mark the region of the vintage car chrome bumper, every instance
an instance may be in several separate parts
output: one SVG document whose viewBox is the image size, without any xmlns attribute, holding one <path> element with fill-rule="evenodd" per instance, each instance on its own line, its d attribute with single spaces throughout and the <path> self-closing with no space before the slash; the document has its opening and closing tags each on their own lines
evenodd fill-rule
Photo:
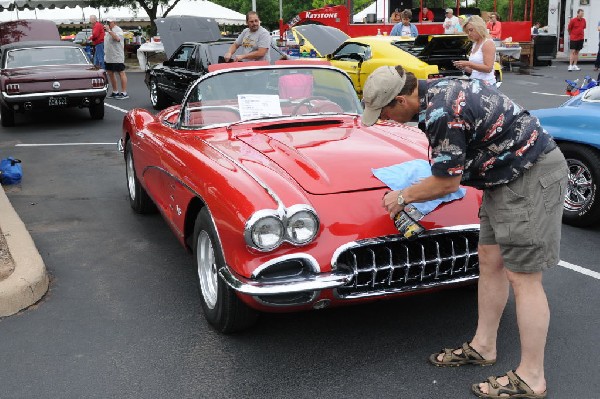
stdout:
<svg viewBox="0 0 600 399">
<path fill-rule="evenodd" d="M 374 238 L 351 242 L 340 247 L 334 253 L 331 261 L 332 271 L 322 273 L 314 257 L 302 253 L 290 254 L 273 259 L 257 268 L 250 278 L 238 275 L 227 266 L 220 269 L 219 274 L 226 284 L 239 293 L 259 297 L 264 302 L 269 302 L 269 296 L 290 296 L 294 294 L 315 292 L 331 288 L 338 299 L 350 299 L 387 296 L 393 294 L 464 284 L 477 279 L 479 274 L 478 243 L 479 225 L 468 225 L 442 229 L 430 230 L 413 239 L 408 240 L 400 235 Z M 308 302 L 317 296 L 302 296 L 298 301 Z M 289 299 L 286 304 L 291 305 L 293 301 Z"/>
<path fill-rule="evenodd" d="M 100 89 L 85 89 L 56 92 L 47 92 L 23 94 L 16 94 L 12 95 L 5 92 L 2 92 L 3 101 L 9 104 L 18 103 L 25 101 L 32 101 L 43 100 L 52 97 L 61 97 L 76 98 L 95 97 L 106 96 L 107 88 L 105 87 Z"/>
<path fill-rule="evenodd" d="M 342 286 L 351 280 L 352 274 L 324 273 L 303 278 L 297 278 L 283 279 L 278 281 L 264 282 L 245 278 L 235 274 L 228 267 L 223 267 L 218 273 L 230 287 L 240 293 L 255 296 L 259 296 L 278 295 L 294 293 L 316 291 L 326 289 L 330 289 Z"/>
</svg>

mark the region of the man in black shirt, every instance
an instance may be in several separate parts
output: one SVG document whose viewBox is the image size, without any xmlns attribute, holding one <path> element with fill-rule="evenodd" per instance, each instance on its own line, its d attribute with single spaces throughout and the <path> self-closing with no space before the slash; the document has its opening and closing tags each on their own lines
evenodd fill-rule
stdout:
<svg viewBox="0 0 600 399">
<path fill-rule="evenodd" d="M 368 77 L 363 90 L 365 109 L 362 120 L 367 127 L 382 119 L 389 119 L 402 123 L 411 121 L 415 115 L 419 115 L 419 126 L 427 136 L 431 147 L 431 176 L 403 190 L 393 191 L 385 195 L 382 204 L 393 218 L 408 203 L 432 200 L 456 191 L 461 183 L 484 190 L 480 209 L 478 325 L 473 339 L 459 347 L 432 354 L 429 359 L 435 366 L 488 365 L 495 363 L 497 329 L 508 298 L 509 284 L 514 288 L 521 344 L 521 361 L 516 370 L 496 379 L 473 385 L 472 392 L 481 397 L 498 397 L 503 394 L 536 395 L 526 397 L 545 397 L 544 351 L 549 321 L 549 310 L 542 282 L 542 271 L 558 264 L 562 211 L 567 181 L 566 161 L 554 141 L 540 125 L 538 120 L 491 85 L 476 79 L 443 79 L 419 82 L 412 73 L 404 71 L 401 66 L 393 67 L 379 67 Z"/>
</svg>

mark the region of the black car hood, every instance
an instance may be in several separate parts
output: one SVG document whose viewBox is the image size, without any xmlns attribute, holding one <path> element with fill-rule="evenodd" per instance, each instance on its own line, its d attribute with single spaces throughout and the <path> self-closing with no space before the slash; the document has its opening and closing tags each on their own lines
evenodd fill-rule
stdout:
<svg viewBox="0 0 600 399">
<path fill-rule="evenodd" d="M 345 32 L 333 27 L 322 25 L 308 24 L 306 25 L 297 26 L 293 28 L 308 41 L 311 43 L 320 56 L 324 56 L 332 53 L 343 43 L 350 37 Z"/>
<path fill-rule="evenodd" d="M 456 59 L 461 59 L 466 57 L 471 46 L 471 43 L 467 35 L 420 35 L 415 38 L 414 42 L 406 41 L 400 41 L 393 43 L 398 47 L 423 60 L 427 60 L 433 57 L 437 58 Z"/>
<path fill-rule="evenodd" d="M 157 29 L 164 47 L 167 58 L 170 58 L 174 51 L 184 42 L 208 42 L 220 40 L 221 36 L 219 27 L 216 21 L 212 18 L 189 16 L 170 16 L 163 18 L 157 18 L 156 23 Z"/>
</svg>

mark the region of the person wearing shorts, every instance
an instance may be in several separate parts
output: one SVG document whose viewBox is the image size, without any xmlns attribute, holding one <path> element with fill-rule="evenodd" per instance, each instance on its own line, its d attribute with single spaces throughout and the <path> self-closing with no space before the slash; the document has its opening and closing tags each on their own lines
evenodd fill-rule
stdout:
<svg viewBox="0 0 600 399">
<path fill-rule="evenodd" d="M 521 358 L 518 367 L 502 376 L 471 386 L 473 393 L 484 398 L 509 397 L 545 397 L 544 354 L 549 321 L 549 309 L 542 282 L 542 271 L 558 264 L 563 206 L 567 183 L 567 165 L 563 155 L 552 138 L 540 125 L 539 120 L 489 84 L 477 79 L 446 78 L 429 81 L 418 81 L 414 75 L 400 67 L 383 66 L 377 69 L 367 78 L 363 91 L 364 111 L 361 122 L 369 127 L 380 119 L 406 123 L 418 114 L 419 126 L 427 136 L 431 149 L 431 176 L 407 188 L 387 193 L 381 203 L 392 218 L 409 203 L 429 201 L 457 191 L 461 183 L 484 191 L 480 212 L 478 316 L 477 330 L 470 342 L 432 354 L 428 360 L 436 366 L 490 365 L 495 363 L 497 334 L 501 317 L 508 300 L 510 285 L 514 290 L 521 347 Z"/>
<path fill-rule="evenodd" d="M 580 69 L 577 65 L 580 50 L 583 48 L 584 38 L 584 31 L 586 27 L 586 21 L 583 17 L 584 13 L 583 9 L 578 9 L 576 17 L 570 20 L 567 29 L 569 33 L 569 37 L 570 57 L 568 71 L 579 71 Z"/>
<path fill-rule="evenodd" d="M 117 26 L 115 21 L 108 19 L 105 29 L 105 37 L 104 41 L 105 51 L 105 67 L 111 84 L 112 92 L 108 97 L 114 99 L 124 99 L 129 98 L 127 91 L 127 77 L 125 71 L 125 62 L 124 39 L 123 30 Z M 118 74 L 121 87 L 120 92 L 118 89 L 116 74 Z"/>
</svg>

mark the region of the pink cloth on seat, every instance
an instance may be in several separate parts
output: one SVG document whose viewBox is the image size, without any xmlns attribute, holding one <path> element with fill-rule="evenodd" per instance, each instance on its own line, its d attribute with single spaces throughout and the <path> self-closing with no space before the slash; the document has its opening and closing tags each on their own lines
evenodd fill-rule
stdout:
<svg viewBox="0 0 600 399">
<path fill-rule="evenodd" d="M 279 97 L 285 99 L 300 99 L 312 96 L 313 82 L 313 76 L 304 74 L 290 74 L 279 77 Z"/>
</svg>

